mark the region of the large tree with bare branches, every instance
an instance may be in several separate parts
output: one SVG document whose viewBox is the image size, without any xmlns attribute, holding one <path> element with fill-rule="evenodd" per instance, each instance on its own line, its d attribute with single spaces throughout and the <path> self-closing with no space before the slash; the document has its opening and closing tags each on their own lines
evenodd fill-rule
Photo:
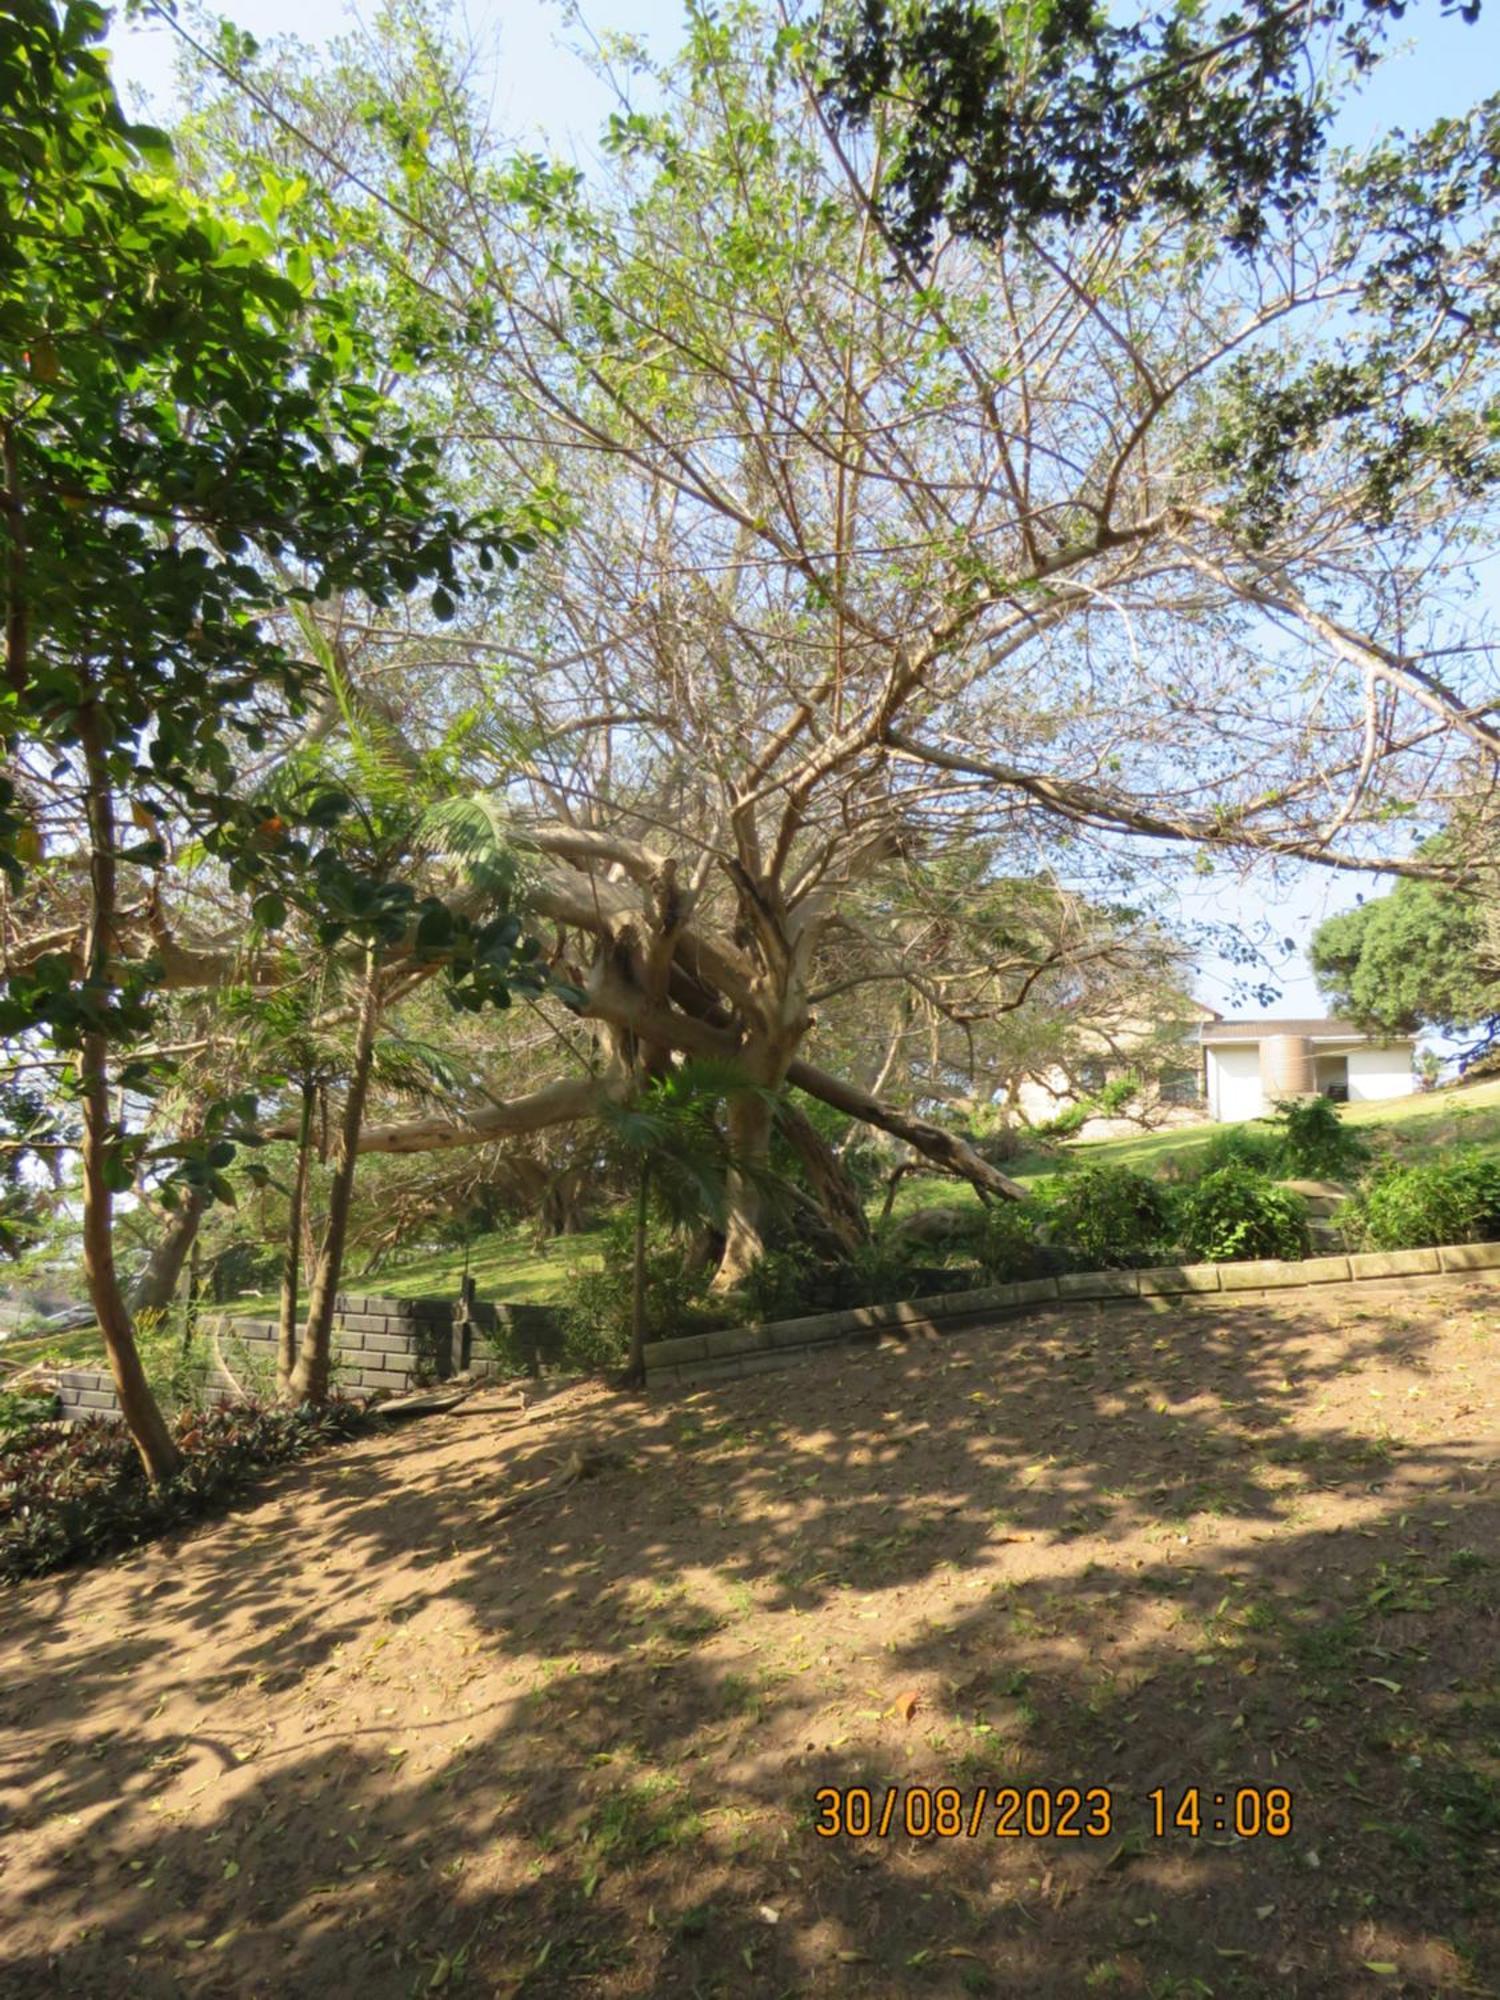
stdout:
<svg viewBox="0 0 1500 2000">
<path fill-rule="evenodd" d="M 762 1177 L 777 1093 L 795 1089 L 894 1135 L 994 1196 L 1015 1192 L 1002 1174 L 870 1063 L 833 1068 L 821 1054 L 840 993 L 899 987 L 956 1032 L 1016 1009 L 1039 975 L 1099 949 L 1083 893 L 1176 851 L 1217 850 L 1423 875 L 1447 865 L 1406 851 L 1400 827 L 1442 816 L 1464 756 L 1492 783 L 1499 738 L 1491 650 L 1466 594 L 1468 558 L 1492 519 L 1495 253 L 1493 106 L 1353 163 L 1310 152 L 1303 200 L 1268 205 L 1252 241 L 1223 226 L 1228 192 L 1187 203 L 1154 182 L 1138 199 L 980 233 L 934 213 L 919 261 L 891 222 L 891 178 L 911 156 L 909 102 L 874 90 L 856 124 L 835 120 L 813 40 L 745 5 L 691 20 L 681 58 L 622 93 L 597 172 L 508 155 L 481 130 L 463 66 L 419 13 L 385 19 L 378 45 L 324 75 L 227 45 L 210 54 L 231 95 L 200 126 L 203 156 L 297 172 L 320 216 L 333 212 L 425 368 L 419 390 L 449 438 L 452 475 L 469 494 L 548 490 L 562 530 L 491 605 L 435 634 L 342 622 L 352 681 L 378 700 L 397 669 L 401 725 L 418 736 L 466 706 L 479 716 L 471 802 L 528 854 L 526 898 L 579 995 L 553 1074 L 427 1118 L 366 1123 L 358 1145 L 395 1154 L 475 1145 L 585 1119 L 686 1054 L 732 1060 L 748 1087 L 726 1101 L 735 1183 L 719 1284 L 737 1283 L 763 1249 Z M 993 879 L 1053 881 L 1053 914 L 1015 950 L 971 923 L 937 970 L 912 946 L 914 905 L 938 910 L 936 863 L 982 849 Z M 208 955 L 181 938 L 183 977 L 207 977 Z M 1332 47 L 1320 83 L 1343 88 Z"/>
</svg>

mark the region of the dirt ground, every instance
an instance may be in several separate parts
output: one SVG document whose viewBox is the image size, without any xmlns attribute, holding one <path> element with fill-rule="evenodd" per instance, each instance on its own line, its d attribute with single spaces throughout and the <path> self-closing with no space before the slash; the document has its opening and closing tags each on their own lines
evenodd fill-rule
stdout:
<svg viewBox="0 0 1500 2000">
<path fill-rule="evenodd" d="M 1448 1278 L 1410 1287 L 1330 1287 L 1271 1304 L 1062 1309 L 985 1334 L 859 1352 L 683 1397 L 630 1400 L 575 1386 L 518 1415 L 480 1400 L 289 1470 L 236 1515 L 101 1568 L 27 1586 L 0 1599 L 0 1994 L 134 1996 L 660 1995 L 1433 1996 L 1500 1992 L 1499 1285 Z M 1200 1828 L 1173 1825 L 1188 1787 L 1200 1788 Z M 580 1447 L 594 1476 L 557 1484 Z M 831 1838 L 816 1793 L 841 1793 Z M 1073 1808 L 1065 1787 L 1110 1794 Z"/>
</svg>

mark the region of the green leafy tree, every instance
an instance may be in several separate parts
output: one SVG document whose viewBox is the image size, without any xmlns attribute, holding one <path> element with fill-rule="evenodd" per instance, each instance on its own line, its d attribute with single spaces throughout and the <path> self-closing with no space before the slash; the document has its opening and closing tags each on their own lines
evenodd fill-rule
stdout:
<svg viewBox="0 0 1500 2000">
<path fill-rule="evenodd" d="M 1307 955 L 1320 987 L 1335 1010 L 1369 1033 L 1406 1036 L 1428 1028 L 1469 1042 L 1471 1055 L 1490 1047 L 1500 1031 L 1500 972 L 1486 957 L 1485 905 L 1476 897 L 1421 881 L 1406 881 L 1387 894 L 1326 920 L 1313 936 Z"/>
<path fill-rule="evenodd" d="M 842 121 L 862 125 L 898 97 L 908 115 L 888 138 L 893 155 L 884 201 L 893 237 L 906 255 L 925 255 L 939 220 L 985 243 L 1057 223 L 1069 227 L 1168 213 L 1216 226 L 1235 249 L 1249 250 L 1264 240 L 1270 219 L 1291 217 L 1313 187 L 1327 142 L 1333 103 L 1309 83 L 1334 51 L 1367 68 L 1405 7 L 1386 0 L 1323 0 L 1315 7 L 1260 0 L 1225 8 L 1182 1 L 1131 20 L 1086 0 L 1061 0 L 1040 10 L 1003 8 L 978 0 L 859 0 L 830 9 L 823 24 L 821 81 L 825 98 Z M 1445 1 L 1441 12 L 1477 21 L 1479 0 Z"/>
<path fill-rule="evenodd" d="M 81 944 L 14 958 L 0 1009 L 0 1035 L 41 1035 L 68 1058 L 82 1116 L 83 1264 L 125 1418 L 153 1481 L 171 1476 L 180 1457 L 144 1377 L 113 1255 L 112 1199 L 132 1182 L 141 1136 L 126 1134 L 112 1104 L 114 1085 L 148 1092 L 160 1078 L 154 1064 L 128 1062 L 112 1077 L 112 1053 L 148 1029 L 154 988 L 169 973 L 159 954 L 130 946 L 122 880 L 161 866 L 167 828 L 211 829 L 236 822 L 237 755 L 262 743 L 269 707 L 299 707 L 314 669 L 280 612 L 345 592 L 382 604 L 429 582 L 436 616 L 450 615 L 464 551 L 514 553 L 528 538 L 490 515 L 463 519 L 440 495 L 437 448 L 374 383 L 376 360 L 349 291 L 313 291 L 306 253 L 278 269 L 275 215 L 230 225 L 178 188 L 163 135 L 125 120 L 98 47 L 107 16 L 88 0 L 58 10 L 43 0 L 19 0 L 0 20 L 0 422 L 5 590 L 3 728 L 11 771 L 0 787 L 0 861 L 21 901 L 42 843 L 28 803 L 40 779 L 73 792 L 86 830 L 87 904 Z M 183 1172 L 211 1177 L 233 1153 L 224 1119 L 210 1115 Z M 416 360 L 400 351 L 380 358 L 398 373 Z M 121 830 L 122 797 L 142 838 Z"/>
</svg>

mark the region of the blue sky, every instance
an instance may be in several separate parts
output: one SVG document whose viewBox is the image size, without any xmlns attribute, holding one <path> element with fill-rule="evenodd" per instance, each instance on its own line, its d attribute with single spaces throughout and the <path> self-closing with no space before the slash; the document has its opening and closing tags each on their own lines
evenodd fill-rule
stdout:
<svg viewBox="0 0 1500 2000">
<path fill-rule="evenodd" d="M 496 129 L 519 141 L 543 139 L 561 151 L 585 157 L 609 103 L 605 90 L 569 50 L 583 38 L 552 0 L 459 0 L 458 11 L 481 47 L 493 48 L 492 99 Z M 1385 66 L 1345 117 L 1339 135 L 1349 144 L 1363 145 L 1397 124 L 1410 129 L 1463 106 L 1500 79 L 1500 5 L 1490 4 L 1476 26 L 1440 17 L 1436 0 L 1425 0 L 1407 17 L 1412 31 L 1404 52 Z M 1179 914 L 1188 921 L 1268 928 L 1280 937 L 1302 940 L 1327 916 L 1387 887 L 1383 880 L 1311 868 L 1241 874 L 1221 858 L 1214 876 L 1178 893 Z M 336 0 L 234 0 L 224 11 L 262 41 L 289 33 L 315 45 L 358 27 L 371 11 Z M 117 16 L 110 38 L 118 83 L 144 92 L 150 111 L 165 123 L 172 110 L 173 33 L 167 26 L 129 24 Z M 593 32 L 628 30 L 646 39 L 655 54 L 668 55 L 677 40 L 681 9 L 676 0 L 587 0 L 583 12 Z M 1284 1017 L 1319 1013 L 1323 1006 L 1300 952 L 1268 954 L 1281 999 L 1264 1011 Z M 1223 1012 L 1263 1011 L 1233 998 L 1234 967 L 1208 958 L 1197 983 L 1200 999 Z"/>
</svg>

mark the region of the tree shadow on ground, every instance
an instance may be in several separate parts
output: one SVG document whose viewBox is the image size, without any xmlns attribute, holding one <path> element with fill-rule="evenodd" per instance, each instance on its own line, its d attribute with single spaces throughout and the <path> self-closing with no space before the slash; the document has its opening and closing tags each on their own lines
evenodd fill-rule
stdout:
<svg viewBox="0 0 1500 2000">
<path fill-rule="evenodd" d="M 847 1355 L 672 1401 L 627 1404 L 584 1390 L 526 1420 L 439 1419 L 282 1473 L 242 1515 L 95 1572 L 26 1587 L 6 1601 L 0 1638 L 0 1992 L 97 1994 L 483 1993 L 1368 1995 L 1485 1993 L 1500 1969 L 1495 1913 L 1500 1874 L 1500 1502 L 1492 1483 L 1500 1292 L 1478 1280 L 1416 1291 L 1334 1287 L 1290 1304 L 1062 1312 L 917 1349 Z M 1056 1826 L 1065 1786 L 1110 1792 L 1107 1831 L 1027 1837 L 1024 1820 Z M 1237 1788 L 1287 1788 L 1292 1831 L 1235 1836 Z M 855 1836 L 821 1837 L 817 1791 L 854 1791 Z M 959 1831 L 922 1837 L 938 1788 L 958 1794 Z M 1187 1787 L 1202 1788 L 1199 1833 L 1171 1824 Z"/>
</svg>

